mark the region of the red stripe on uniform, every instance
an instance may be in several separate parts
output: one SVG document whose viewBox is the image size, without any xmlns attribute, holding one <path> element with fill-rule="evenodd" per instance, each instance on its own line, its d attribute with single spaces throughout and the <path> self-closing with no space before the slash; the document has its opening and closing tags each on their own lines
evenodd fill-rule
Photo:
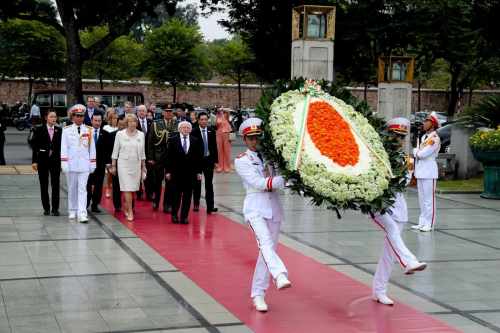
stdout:
<svg viewBox="0 0 500 333">
<path fill-rule="evenodd" d="M 383 229 L 383 230 L 386 234 L 386 238 L 390 246 L 397 258 L 403 268 L 406 268 L 406 265 L 403 261 L 399 255 L 396 251 L 389 238 L 387 235 L 387 231 L 381 223 L 379 222 L 374 218 L 372 218 L 372 219 L 379 227 Z"/>
<path fill-rule="evenodd" d="M 269 192 L 270 188 L 270 181 L 271 177 L 268 177 L 266 183 L 266 188 Z"/>
<path fill-rule="evenodd" d="M 434 227 L 435 217 L 435 192 L 436 180 L 433 180 L 433 194 L 432 192 L 433 197 L 432 218 L 431 226 L 432 228 Z"/>
<path fill-rule="evenodd" d="M 270 177 L 269 187 L 270 189 L 268 190 L 272 191 L 273 187 L 273 177 Z"/>
</svg>

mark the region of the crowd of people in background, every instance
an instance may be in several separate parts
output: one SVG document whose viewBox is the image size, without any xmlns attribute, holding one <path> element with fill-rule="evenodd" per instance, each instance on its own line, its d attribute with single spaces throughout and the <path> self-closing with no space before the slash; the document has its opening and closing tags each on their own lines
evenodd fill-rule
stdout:
<svg viewBox="0 0 500 333">
<path fill-rule="evenodd" d="M 35 127 L 30 141 L 32 148 L 32 167 L 38 174 L 44 215 L 59 216 L 60 171 L 65 174 L 68 187 L 68 202 L 69 218 L 84 223 L 88 221 L 87 210 L 99 214 L 102 196 L 112 199 L 115 212 L 123 212 L 129 222 L 134 220 L 134 204 L 137 199 L 151 201 L 151 209 L 158 210 L 161 206 L 164 213 L 171 214 L 172 223 L 187 224 L 190 210 L 199 211 L 203 179 L 204 184 L 207 215 L 215 212 L 213 181 L 214 172 L 232 172 L 234 168 L 231 159 L 231 144 L 235 137 L 235 132 L 229 120 L 229 109 L 217 108 L 215 114 L 203 111 L 191 111 L 166 105 L 163 109 L 161 119 L 154 119 L 158 111 L 156 105 L 135 105 L 126 101 L 121 109 L 109 107 L 102 109 L 94 97 L 88 97 L 85 105 L 78 104 L 68 109 L 68 119 L 59 127 L 57 113 L 52 109 L 42 116 L 41 125 Z M 4 127 L 0 124 L 0 141 Z M 49 182 L 52 190 L 49 197 Z"/>
</svg>

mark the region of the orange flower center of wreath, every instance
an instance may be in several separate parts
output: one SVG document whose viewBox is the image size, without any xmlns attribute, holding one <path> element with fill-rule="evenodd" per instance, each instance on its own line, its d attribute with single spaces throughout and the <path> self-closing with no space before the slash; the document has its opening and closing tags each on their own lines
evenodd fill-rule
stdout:
<svg viewBox="0 0 500 333">
<path fill-rule="evenodd" d="M 310 103 L 307 122 L 307 129 L 312 141 L 320 152 L 342 167 L 349 165 L 353 166 L 358 163 L 360 154 L 358 146 L 352 133 L 349 125 L 342 117 L 329 103 L 319 101 Z"/>
</svg>

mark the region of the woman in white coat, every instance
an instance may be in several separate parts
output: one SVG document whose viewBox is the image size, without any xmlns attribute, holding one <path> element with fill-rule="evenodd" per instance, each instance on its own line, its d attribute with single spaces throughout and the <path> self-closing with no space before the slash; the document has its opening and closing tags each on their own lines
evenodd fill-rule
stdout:
<svg viewBox="0 0 500 333">
<path fill-rule="evenodd" d="M 133 193 L 139 190 L 141 179 L 145 179 L 145 138 L 142 132 L 137 130 L 137 126 L 138 122 L 137 117 L 133 114 L 127 114 L 125 118 L 127 126 L 125 130 L 120 131 L 116 134 L 116 138 L 114 144 L 112 156 L 112 163 L 111 172 L 114 174 L 118 173 L 120 189 L 124 193 L 125 203 L 124 211 L 128 221 L 133 221 L 134 217 L 132 207 Z"/>
</svg>

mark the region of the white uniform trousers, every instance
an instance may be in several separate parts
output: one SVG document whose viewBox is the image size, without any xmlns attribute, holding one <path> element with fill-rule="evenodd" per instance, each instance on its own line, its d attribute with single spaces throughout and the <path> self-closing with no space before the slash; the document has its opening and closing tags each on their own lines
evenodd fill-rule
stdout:
<svg viewBox="0 0 500 333">
<path fill-rule="evenodd" d="M 373 293 L 376 295 L 386 294 L 387 290 L 387 285 L 391 275 L 393 263 L 398 262 L 403 268 L 418 261 L 411 251 L 406 246 L 401 236 L 401 233 L 404 228 L 404 223 L 397 222 L 388 214 L 381 215 L 377 215 L 372 219 L 386 234 L 384 241 L 383 251 L 378 263 L 373 282 Z"/>
<path fill-rule="evenodd" d="M 422 227 L 427 227 L 434 228 L 436 216 L 436 202 L 435 195 L 436 179 L 417 179 L 418 194 L 420 211 L 419 221 L 418 225 Z"/>
<path fill-rule="evenodd" d="M 68 209 L 69 213 L 75 213 L 79 217 L 87 217 L 87 184 L 89 173 L 87 172 L 67 172 L 68 200 Z"/>
<path fill-rule="evenodd" d="M 278 243 L 281 221 L 274 221 L 270 219 L 266 219 L 259 217 L 255 217 L 248 221 L 255 235 L 259 249 L 259 254 L 256 265 L 253 278 L 251 292 L 251 297 L 260 296 L 264 296 L 266 291 L 269 286 L 270 274 L 274 278 L 283 273 L 287 274 L 287 270 L 277 253 L 276 250 Z"/>
</svg>

